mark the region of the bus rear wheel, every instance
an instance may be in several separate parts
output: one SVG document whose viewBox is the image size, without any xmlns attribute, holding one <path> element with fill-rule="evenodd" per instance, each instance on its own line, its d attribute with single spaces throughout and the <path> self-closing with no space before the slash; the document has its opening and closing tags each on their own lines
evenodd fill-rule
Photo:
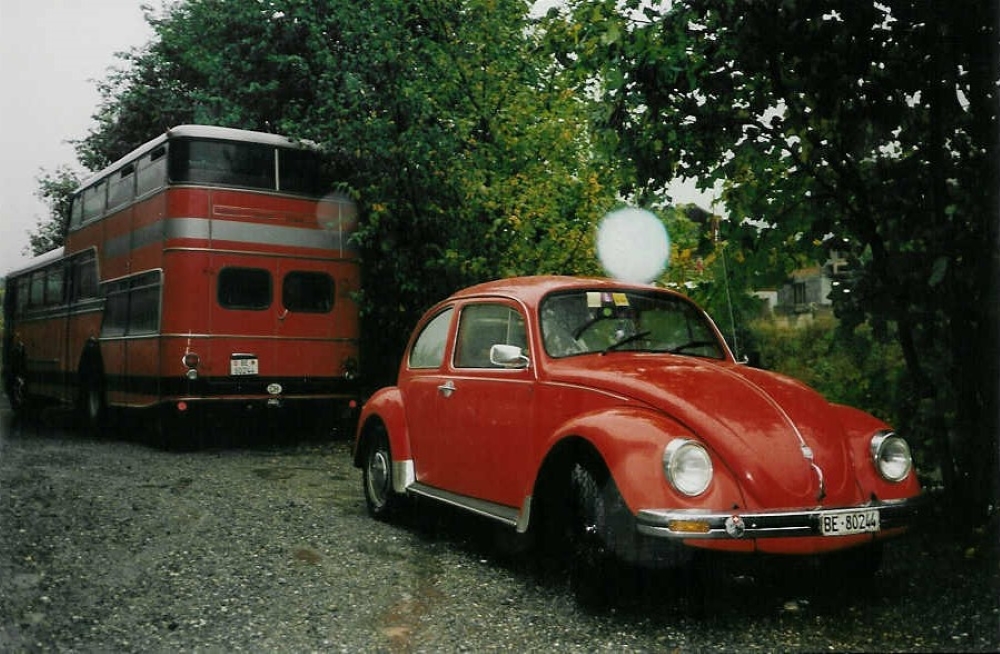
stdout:
<svg viewBox="0 0 1000 654">
<path fill-rule="evenodd" d="M 107 410 L 103 386 L 99 377 L 91 376 L 84 382 L 81 392 L 78 409 L 86 429 L 93 433 L 98 433 L 105 427 Z"/>
<path fill-rule="evenodd" d="M 9 403 L 13 412 L 17 415 L 22 415 L 26 413 L 29 401 L 27 383 L 25 377 L 16 373 L 12 378 L 7 390 Z"/>
</svg>

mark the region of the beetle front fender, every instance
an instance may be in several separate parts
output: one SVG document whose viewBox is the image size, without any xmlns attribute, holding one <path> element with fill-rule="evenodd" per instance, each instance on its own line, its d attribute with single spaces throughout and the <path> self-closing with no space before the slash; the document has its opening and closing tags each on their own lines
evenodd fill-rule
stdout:
<svg viewBox="0 0 1000 654">
<path fill-rule="evenodd" d="M 655 507 L 691 508 L 726 507 L 743 504 L 743 498 L 733 477 L 716 455 L 712 454 L 715 471 L 712 483 L 705 492 L 694 498 L 680 494 L 667 481 L 663 468 L 663 455 L 667 444 L 678 437 L 698 440 L 711 450 L 710 444 L 696 437 L 682 424 L 661 413 L 641 407 L 616 407 L 577 416 L 563 425 L 549 444 L 550 448 L 564 438 L 576 437 L 585 439 L 596 449 L 611 473 L 625 502 L 634 513 L 641 509 Z"/>
<path fill-rule="evenodd" d="M 394 461 L 411 459 L 411 453 L 404 405 L 401 393 L 398 387 L 386 387 L 373 394 L 363 406 L 358 422 L 353 455 L 355 466 L 360 467 L 362 463 L 364 441 L 374 428 L 381 424 L 386 430 L 391 453 Z"/>
</svg>

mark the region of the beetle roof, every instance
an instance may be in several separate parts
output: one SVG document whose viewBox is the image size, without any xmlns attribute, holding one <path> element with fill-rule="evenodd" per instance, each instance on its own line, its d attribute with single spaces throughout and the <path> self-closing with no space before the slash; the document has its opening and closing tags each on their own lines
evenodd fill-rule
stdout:
<svg viewBox="0 0 1000 654">
<path fill-rule="evenodd" d="M 450 296 L 449 300 L 488 295 L 517 298 L 529 304 L 536 304 L 547 294 L 556 290 L 618 290 L 622 289 L 643 290 L 652 290 L 671 293 L 676 292 L 650 285 L 629 283 L 606 278 L 561 276 L 550 275 L 544 276 L 513 277 L 486 282 L 463 289 Z"/>
</svg>

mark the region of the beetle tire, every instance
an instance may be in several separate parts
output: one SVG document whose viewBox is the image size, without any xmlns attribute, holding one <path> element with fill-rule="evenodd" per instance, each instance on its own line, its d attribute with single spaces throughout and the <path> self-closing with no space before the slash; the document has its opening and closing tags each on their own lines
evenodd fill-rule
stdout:
<svg viewBox="0 0 1000 654">
<path fill-rule="evenodd" d="M 623 562 L 617 556 L 617 539 L 621 535 L 618 530 L 624 516 L 624 503 L 612 477 L 603 466 L 595 462 L 574 465 L 570 475 L 572 511 L 569 534 L 572 545 L 572 559 L 570 571 L 570 584 L 576 599 L 583 607 L 600 610 L 612 603 L 617 593 L 617 586 L 622 577 Z"/>
<path fill-rule="evenodd" d="M 392 460 L 388 437 L 383 427 L 380 426 L 372 431 L 366 442 L 362 469 L 363 487 L 368 512 L 373 517 L 380 520 L 389 520 L 397 511 L 402 499 L 393 491 L 393 481 Z"/>
</svg>

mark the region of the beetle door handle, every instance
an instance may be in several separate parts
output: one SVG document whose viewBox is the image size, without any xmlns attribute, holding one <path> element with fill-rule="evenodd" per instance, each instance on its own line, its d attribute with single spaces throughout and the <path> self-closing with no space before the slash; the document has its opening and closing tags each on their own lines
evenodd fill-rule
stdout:
<svg viewBox="0 0 1000 654">
<path fill-rule="evenodd" d="M 456 389 L 454 382 L 449 380 L 444 383 L 438 386 L 438 390 L 440 394 L 446 398 L 450 397 Z"/>
</svg>

